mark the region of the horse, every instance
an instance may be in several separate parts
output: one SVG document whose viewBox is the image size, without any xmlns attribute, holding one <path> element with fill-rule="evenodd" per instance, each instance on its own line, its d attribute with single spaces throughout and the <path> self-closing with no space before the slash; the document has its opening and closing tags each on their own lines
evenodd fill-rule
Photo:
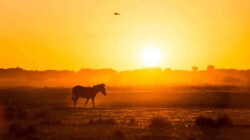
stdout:
<svg viewBox="0 0 250 140">
<path fill-rule="evenodd" d="M 93 108 L 95 108 L 94 100 L 97 93 L 100 92 L 105 96 L 106 96 L 106 94 L 105 85 L 103 84 L 98 84 L 100 85 L 95 85 L 92 87 L 85 87 L 78 85 L 73 87 L 72 92 L 72 100 L 74 104 L 74 108 L 76 107 L 76 103 L 79 97 L 86 98 L 86 101 L 84 107 L 84 109 L 87 103 L 88 103 L 89 99 L 92 99 Z"/>
</svg>

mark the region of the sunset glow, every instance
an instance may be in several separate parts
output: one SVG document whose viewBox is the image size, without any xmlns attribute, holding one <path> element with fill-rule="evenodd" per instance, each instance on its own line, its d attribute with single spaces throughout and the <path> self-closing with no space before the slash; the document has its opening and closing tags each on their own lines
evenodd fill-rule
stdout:
<svg viewBox="0 0 250 140">
<path fill-rule="evenodd" d="M 143 64 L 150 67 L 159 65 L 159 62 L 160 64 L 162 58 L 162 54 L 158 48 L 154 47 L 147 47 L 149 48 L 144 48 L 146 49 L 142 50 L 141 55 L 141 57 Z"/>
<path fill-rule="evenodd" d="M 56 69 L 61 69 L 78 70 L 82 68 L 112 68 L 118 70 L 125 70 L 142 68 L 146 66 L 152 66 L 169 67 L 175 69 L 179 69 L 190 70 L 193 65 L 206 70 L 206 66 L 210 64 L 214 65 L 218 68 L 229 68 L 246 69 L 250 68 L 248 61 L 250 49 L 249 47 L 250 41 L 250 18 L 249 1 L 221 0 L 204 0 L 192 1 L 184 0 L 180 1 L 168 0 L 150 0 L 126 1 L 108 0 L 102 1 L 94 0 L 74 1 L 66 0 L 62 1 L 58 0 L 53 1 L 41 0 L 34 1 L 4 0 L 0 2 L 0 39 L 0 61 L 1 68 L 18 67 L 35 70 Z M 143 48 L 148 44 L 160 43 L 162 52 L 168 52 L 167 59 L 162 59 L 149 56 L 145 56 L 142 63 L 140 59 Z M 121 15 L 113 15 L 116 11 Z"/>
<path fill-rule="evenodd" d="M 222 139 L 239 140 L 250 139 L 250 12 L 250 0 L 0 0 L 0 139 L 39 139 L 47 140 L 58 139 L 65 140 L 69 139 L 128 140 L 139 139 L 143 140 L 172 139 L 186 140 L 211 139 Z"/>
</svg>

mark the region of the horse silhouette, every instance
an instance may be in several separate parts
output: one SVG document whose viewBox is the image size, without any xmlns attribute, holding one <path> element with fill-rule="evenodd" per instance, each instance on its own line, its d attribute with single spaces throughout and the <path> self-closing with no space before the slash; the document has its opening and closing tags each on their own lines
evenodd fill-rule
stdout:
<svg viewBox="0 0 250 140">
<path fill-rule="evenodd" d="M 104 95 L 106 96 L 106 94 L 105 85 L 103 84 L 98 84 L 100 85 L 95 85 L 92 87 L 85 87 L 78 85 L 73 87 L 72 92 L 72 100 L 74 104 L 74 108 L 76 107 L 76 103 L 79 97 L 86 98 L 86 101 L 84 107 L 84 109 L 87 103 L 88 103 L 89 99 L 92 99 L 93 108 L 95 108 L 95 104 L 94 103 L 95 97 L 98 92 L 100 92 Z"/>
</svg>

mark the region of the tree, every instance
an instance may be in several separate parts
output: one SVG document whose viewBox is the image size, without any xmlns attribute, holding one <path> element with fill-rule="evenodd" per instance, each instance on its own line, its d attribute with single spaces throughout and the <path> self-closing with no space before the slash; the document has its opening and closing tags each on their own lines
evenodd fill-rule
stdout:
<svg viewBox="0 0 250 140">
<path fill-rule="evenodd" d="M 212 65 L 208 65 L 207 67 L 207 71 L 211 71 L 215 70 L 215 67 Z"/>
<path fill-rule="evenodd" d="M 198 67 L 196 66 L 192 66 L 192 70 L 195 72 L 198 71 Z"/>
</svg>

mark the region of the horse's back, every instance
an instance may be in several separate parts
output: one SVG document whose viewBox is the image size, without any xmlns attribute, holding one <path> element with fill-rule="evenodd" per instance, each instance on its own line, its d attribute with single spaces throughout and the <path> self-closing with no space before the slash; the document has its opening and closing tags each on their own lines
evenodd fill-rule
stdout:
<svg viewBox="0 0 250 140">
<path fill-rule="evenodd" d="M 83 91 L 84 87 L 79 85 L 76 85 L 78 86 L 74 86 L 72 89 L 72 92 L 73 94 L 79 92 Z"/>
<path fill-rule="evenodd" d="M 78 86 L 74 86 L 72 90 L 72 94 L 75 94 L 83 98 L 86 98 L 91 97 L 93 89 L 92 87 L 85 87 L 77 85 Z"/>
<path fill-rule="evenodd" d="M 83 86 L 77 85 L 73 87 L 72 90 L 80 89 L 81 88 L 85 88 Z"/>
</svg>

